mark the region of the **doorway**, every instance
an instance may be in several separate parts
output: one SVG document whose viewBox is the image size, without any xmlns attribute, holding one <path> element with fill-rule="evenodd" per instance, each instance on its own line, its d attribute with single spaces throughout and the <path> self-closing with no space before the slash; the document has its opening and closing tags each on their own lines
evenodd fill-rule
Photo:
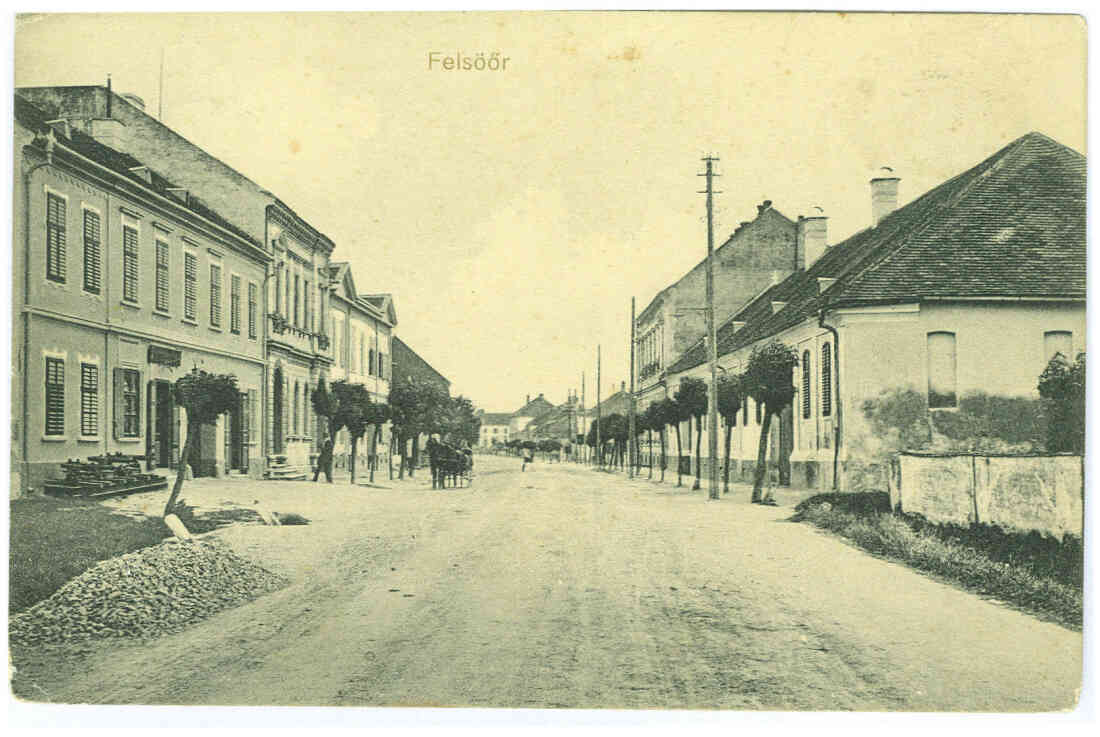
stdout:
<svg viewBox="0 0 1100 737">
<path fill-rule="evenodd" d="M 174 401 L 171 383 L 164 380 L 152 380 L 148 386 L 148 425 L 146 457 L 149 469 L 162 468 L 174 468 L 178 459 L 179 437 L 179 411 Z"/>
<path fill-rule="evenodd" d="M 248 394 L 241 392 L 237 402 L 227 413 L 226 435 L 226 447 L 227 470 L 233 471 L 248 472 L 248 455 L 247 450 L 248 436 L 247 421 L 248 417 L 247 412 Z"/>
<path fill-rule="evenodd" d="M 284 428 L 282 419 L 284 415 L 284 389 L 283 372 L 281 367 L 277 367 L 274 372 L 272 405 L 273 413 L 273 451 L 277 454 L 282 454 L 285 450 Z"/>
</svg>

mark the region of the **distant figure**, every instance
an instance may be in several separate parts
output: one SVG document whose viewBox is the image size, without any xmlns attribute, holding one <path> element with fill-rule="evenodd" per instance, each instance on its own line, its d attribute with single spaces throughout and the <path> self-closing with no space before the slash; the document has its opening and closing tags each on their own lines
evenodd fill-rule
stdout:
<svg viewBox="0 0 1100 737">
<path fill-rule="evenodd" d="M 525 471 L 527 465 L 533 462 L 533 449 L 525 448 L 524 451 L 523 465 L 521 471 Z"/>
<path fill-rule="evenodd" d="M 313 481 L 317 482 L 320 474 L 323 470 L 328 483 L 332 484 L 332 472 L 333 442 L 331 437 L 326 439 L 322 445 L 318 459 Z"/>
</svg>

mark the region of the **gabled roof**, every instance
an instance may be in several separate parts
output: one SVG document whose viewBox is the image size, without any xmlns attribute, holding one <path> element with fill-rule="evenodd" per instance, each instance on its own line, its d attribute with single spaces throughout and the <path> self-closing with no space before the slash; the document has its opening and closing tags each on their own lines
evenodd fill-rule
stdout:
<svg viewBox="0 0 1100 737">
<path fill-rule="evenodd" d="M 262 244 L 209 207 L 193 194 L 188 192 L 185 203 L 173 192 L 168 191 L 181 189 L 134 157 L 103 145 L 90 136 L 75 128 L 70 128 L 68 137 L 61 135 L 53 128 L 54 139 L 63 146 L 127 179 L 166 198 L 262 250 Z M 26 128 L 36 133 L 44 133 L 52 130 L 45 113 L 35 105 L 16 94 L 14 98 L 14 109 L 15 119 Z M 148 180 L 138 172 L 143 169 L 148 172 Z"/>
<path fill-rule="evenodd" d="M 1040 133 L 1028 133 L 969 170 L 940 185 L 882 219 L 876 227 L 864 230 L 828 249 L 809 269 L 795 273 L 763 293 L 718 329 L 718 352 L 721 356 L 789 328 L 818 313 L 823 308 L 942 299 L 1085 299 L 1086 290 L 1086 158 Z M 670 373 L 685 371 L 706 361 L 701 341 L 693 346 L 668 368 Z M 818 278 L 834 280 L 823 292 L 819 292 Z M 787 302 L 781 310 L 773 312 L 771 302 Z M 734 323 L 745 323 L 735 333 Z"/>
<path fill-rule="evenodd" d="M 392 326 L 397 326 L 397 321 L 396 311 L 392 294 L 388 293 L 380 293 L 378 294 L 358 294 L 359 299 L 369 305 L 380 314 L 384 316 Z"/>
<path fill-rule="evenodd" d="M 605 417 L 615 413 L 626 415 L 628 414 L 630 405 L 630 393 L 624 390 L 620 390 L 608 397 L 591 409 L 585 412 L 589 416 L 595 419 L 597 408 L 601 416 Z"/>
<path fill-rule="evenodd" d="M 394 380 L 413 378 L 424 381 L 431 381 L 445 388 L 449 391 L 450 381 L 432 366 L 403 341 L 395 335 L 392 342 L 392 371 Z"/>
<path fill-rule="evenodd" d="M 523 406 L 512 415 L 515 417 L 529 417 L 536 418 L 555 408 L 554 405 L 540 395 Z"/>
</svg>

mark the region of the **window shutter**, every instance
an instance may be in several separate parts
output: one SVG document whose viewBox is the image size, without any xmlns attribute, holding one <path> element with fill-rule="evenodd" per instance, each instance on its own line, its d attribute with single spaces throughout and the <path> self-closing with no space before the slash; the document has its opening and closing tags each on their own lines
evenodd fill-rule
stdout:
<svg viewBox="0 0 1100 737">
<path fill-rule="evenodd" d="M 123 227 L 123 299 L 130 302 L 138 302 L 138 295 L 139 264 L 138 245 L 138 234 L 134 228 Z"/>
<path fill-rule="evenodd" d="M 84 290 L 91 293 L 99 294 L 101 289 L 101 232 L 100 217 L 98 213 L 88 210 L 84 210 Z"/>
<path fill-rule="evenodd" d="M 831 363 L 832 361 L 831 344 L 827 342 L 822 345 L 821 366 L 821 394 L 822 416 L 827 417 L 831 416 L 832 402 L 832 389 L 831 385 L 832 375 Z"/>
<path fill-rule="evenodd" d="M 811 380 L 810 351 L 804 350 L 802 357 L 802 364 L 801 368 L 802 380 L 802 415 L 803 419 L 808 419 L 811 415 L 811 400 L 810 396 Z"/>
<path fill-rule="evenodd" d="M 64 284 L 66 272 L 66 201 L 60 196 L 50 193 L 47 197 L 47 278 Z"/>
<path fill-rule="evenodd" d="M 155 306 L 157 310 L 168 311 L 169 307 L 169 245 L 166 241 L 156 240 L 156 264 L 155 285 L 156 295 Z"/>
<path fill-rule="evenodd" d="M 148 423 L 147 444 L 147 460 L 148 470 L 152 470 L 156 468 L 158 460 L 156 456 L 158 427 L 156 420 L 156 396 L 155 391 L 156 383 L 151 381 L 147 386 L 147 392 L 148 396 L 147 403 Z"/>
<path fill-rule="evenodd" d="M 124 422 L 123 369 L 117 367 L 113 369 L 113 389 L 112 393 L 113 413 L 113 434 L 116 440 L 122 437 Z"/>
<path fill-rule="evenodd" d="M 65 365 L 63 359 L 48 357 L 46 361 L 45 392 L 45 435 L 59 436 L 64 434 L 65 416 L 65 399 L 64 395 L 65 371 Z"/>
<path fill-rule="evenodd" d="M 258 442 L 260 438 L 258 408 L 258 394 L 256 390 L 252 389 L 248 391 L 249 397 L 250 433 L 249 442 Z"/>
<path fill-rule="evenodd" d="M 181 424 L 181 417 L 179 405 L 173 403 L 172 430 L 172 451 L 171 461 L 173 469 L 178 466 L 180 460 Z"/>
<path fill-rule="evenodd" d="M 184 318 L 191 320 L 196 320 L 197 288 L 197 258 L 193 253 L 185 252 L 184 257 Z"/>
</svg>

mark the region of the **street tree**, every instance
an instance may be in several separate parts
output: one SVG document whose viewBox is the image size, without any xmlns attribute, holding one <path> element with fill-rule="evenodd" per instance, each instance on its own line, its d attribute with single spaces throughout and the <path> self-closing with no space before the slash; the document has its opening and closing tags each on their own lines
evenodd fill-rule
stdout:
<svg viewBox="0 0 1100 737">
<path fill-rule="evenodd" d="M 371 445 L 368 456 L 369 479 L 370 483 L 374 483 L 374 474 L 376 469 L 378 456 L 377 449 L 383 426 L 390 420 L 391 414 L 390 406 L 386 403 L 380 402 L 371 402 L 367 419 L 369 425 L 373 426 Z"/>
<path fill-rule="evenodd" d="M 358 444 L 365 434 L 370 424 L 373 413 L 369 391 L 362 385 L 341 380 L 333 383 L 330 395 L 335 404 L 335 412 L 330 421 L 333 435 L 341 429 L 347 429 L 350 440 L 350 456 L 349 463 L 351 484 L 357 484 L 357 454 Z"/>
<path fill-rule="evenodd" d="M 707 383 L 701 379 L 690 377 L 684 377 L 681 381 L 675 395 L 677 403 L 681 406 L 685 419 L 689 419 L 689 434 L 690 432 L 690 420 L 694 419 L 695 427 L 695 480 L 692 488 L 697 491 L 701 486 L 701 462 L 700 451 L 702 432 L 702 421 L 707 412 Z"/>
<path fill-rule="evenodd" d="M 1046 450 L 1053 453 L 1066 452 L 1084 454 L 1086 415 L 1086 356 L 1082 351 L 1071 365 L 1068 358 L 1057 352 L 1039 377 L 1038 388 L 1047 431 Z"/>
<path fill-rule="evenodd" d="M 652 442 L 653 431 L 657 431 L 661 449 L 659 462 L 659 467 L 661 474 L 661 480 L 663 481 L 665 461 L 665 425 L 661 399 L 648 405 L 643 414 L 649 434 L 650 460 L 650 479 L 653 475 Z"/>
<path fill-rule="evenodd" d="M 766 471 L 768 438 L 772 418 L 792 403 L 795 392 L 793 381 L 793 369 L 799 362 L 796 351 L 778 340 L 773 340 L 753 349 L 741 380 L 743 395 L 752 397 L 763 408 L 763 412 L 752 496 L 753 504 L 768 501 L 763 498 L 762 491 Z"/>
<path fill-rule="evenodd" d="M 725 423 L 723 486 L 723 493 L 728 493 L 729 489 L 731 442 L 732 429 L 742 405 L 742 393 L 740 376 L 728 374 L 723 374 L 717 380 L 717 411 Z"/>
<path fill-rule="evenodd" d="M 216 422 L 217 418 L 241 401 L 235 375 L 213 374 L 202 370 L 195 366 L 191 372 L 178 379 L 173 386 L 174 402 L 187 412 L 187 430 L 185 443 L 181 453 L 174 484 L 164 510 L 164 517 L 172 513 L 183 487 L 187 468 L 200 441 L 201 426 Z"/>
</svg>

